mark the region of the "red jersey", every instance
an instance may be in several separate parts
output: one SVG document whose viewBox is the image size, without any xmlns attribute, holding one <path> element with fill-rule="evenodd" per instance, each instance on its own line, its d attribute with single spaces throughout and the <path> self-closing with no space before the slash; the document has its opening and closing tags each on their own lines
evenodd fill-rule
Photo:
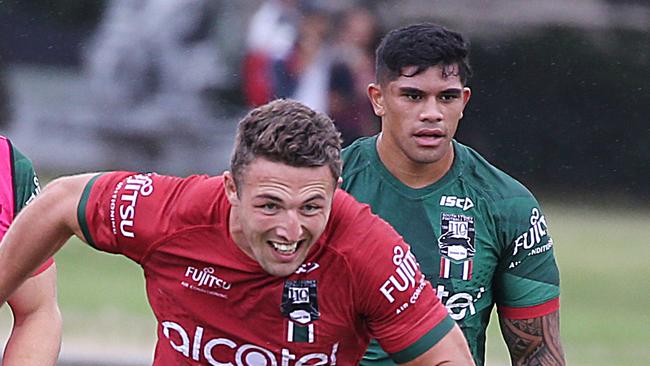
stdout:
<svg viewBox="0 0 650 366">
<path fill-rule="evenodd" d="M 222 177 L 193 176 L 186 178 L 118 172 L 96 176 L 86 187 L 79 206 L 79 219 L 86 241 L 99 250 L 123 254 L 138 263 L 144 270 L 148 298 L 158 322 L 158 339 L 153 365 L 337 365 L 355 365 L 366 350 L 370 337 L 376 338 L 397 362 L 409 361 L 431 347 L 451 329 L 453 322 L 420 271 L 409 247 L 391 227 L 346 193 L 339 190 L 335 193 L 330 219 L 324 232 L 310 250 L 305 261 L 293 275 L 278 277 L 267 274 L 256 261 L 245 254 L 230 237 L 228 224 L 230 204 L 226 196 Z"/>
</svg>

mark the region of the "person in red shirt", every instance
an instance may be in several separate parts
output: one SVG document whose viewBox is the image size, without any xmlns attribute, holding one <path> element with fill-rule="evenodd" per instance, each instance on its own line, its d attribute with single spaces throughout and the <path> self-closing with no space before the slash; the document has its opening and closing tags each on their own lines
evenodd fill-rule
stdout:
<svg viewBox="0 0 650 366">
<path fill-rule="evenodd" d="M 6 366 L 33 366 L 55 365 L 60 351 L 62 322 L 56 295 L 56 267 L 51 257 L 39 262 L 40 264 L 24 283 L 7 299 L 13 316 L 13 326 L 3 353 L 2 364 Z M 31 162 L 5 136 L 0 136 L 0 239 L 4 236 L 15 217 L 22 209 L 33 201 L 40 191 L 40 186 Z"/>
<path fill-rule="evenodd" d="M 149 301 L 158 322 L 158 338 L 153 365 L 199 364 L 204 365 L 356 365 L 373 336 L 399 365 L 474 365 L 466 341 L 424 277 L 407 243 L 384 221 L 371 213 L 369 208 L 339 189 L 341 168 L 340 137 L 330 118 L 293 100 L 277 100 L 252 110 L 240 123 L 230 170 L 218 177 L 194 176 L 186 178 L 126 172 L 81 175 L 59 179 L 51 183 L 10 229 L 0 248 L 0 266 L 10 269 L 0 273 L 0 301 L 4 300 L 37 262 L 56 251 L 74 233 L 98 250 L 125 255 L 143 267 Z"/>
</svg>

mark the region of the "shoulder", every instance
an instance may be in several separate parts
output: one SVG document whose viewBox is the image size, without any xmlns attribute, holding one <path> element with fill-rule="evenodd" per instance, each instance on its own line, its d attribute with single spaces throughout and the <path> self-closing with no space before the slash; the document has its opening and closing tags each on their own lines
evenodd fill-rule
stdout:
<svg viewBox="0 0 650 366">
<path fill-rule="evenodd" d="M 348 177 L 355 174 L 359 171 L 370 165 L 370 158 L 368 151 L 373 148 L 376 140 L 375 136 L 370 137 L 363 137 L 356 140 L 347 147 L 342 150 L 343 168 L 343 178 Z"/>
<path fill-rule="evenodd" d="M 515 200 L 534 200 L 533 194 L 518 180 L 486 160 L 484 157 L 472 148 L 455 141 L 455 147 L 459 163 L 462 164 L 461 173 L 461 180 L 469 186 L 474 188 L 477 192 L 481 192 L 485 198 L 496 203 L 514 199 Z"/>
<path fill-rule="evenodd" d="M 348 261 L 366 261 L 369 253 L 374 253 L 381 248 L 385 248 L 402 241 L 401 237 L 388 223 L 378 216 L 372 213 L 369 205 L 358 202 L 355 198 L 345 191 L 338 189 L 335 195 L 332 211 L 326 232 L 332 249 L 346 257 Z"/>
<path fill-rule="evenodd" d="M 33 174 L 33 168 L 32 161 L 25 155 L 7 138 L 3 136 L 0 136 L 0 141 L 1 147 L 6 154 L 8 160 L 11 164 L 13 168 L 13 173 L 16 175 L 25 174 Z"/>
<path fill-rule="evenodd" d="M 23 207 L 30 203 L 40 192 L 40 185 L 33 167 L 32 161 L 13 145 L 9 139 L 3 138 L 3 147 L 8 153 L 8 158 L 7 163 L 3 163 L 6 169 L 10 171 L 14 193 L 14 199 L 16 206 L 16 212 L 20 211 Z"/>
<path fill-rule="evenodd" d="M 127 207 L 132 207 L 131 211 L 136 211 L 136 207 L 145 206 L 147 211 L 154 211 L 167 212 L 166 215 L 193 221 L 212 218 L 216 211 L 224 205 L 226 200 L 221 176 L 215 177 L 204 175 L 195 175 L 184 178 L 151 173 L 117 172 L 111 172 L 102 174 L 88 183 L 86 190 L 91 201 L 108 203 L 110 207 L 123 205 Z"/>
</svg>

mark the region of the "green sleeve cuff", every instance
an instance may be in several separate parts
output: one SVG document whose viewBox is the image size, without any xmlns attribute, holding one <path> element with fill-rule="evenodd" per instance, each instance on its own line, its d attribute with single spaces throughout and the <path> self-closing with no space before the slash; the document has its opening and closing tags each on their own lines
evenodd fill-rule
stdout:
<svg viewBox="0 0 650 366">
<path fill-rule="evenodd" d="M 447 315 L 439 324 L 424 335 L 417 341 L 405 349 L 396 353 L 390 354 L 391 359 L 398 364 L 406 363 L 413 360 L 427 351 L 440 341 L 452 329 L 455 324 L 454 320 Z"/>
<path fill-rule="evenodd" d="M 92 187 L 96 181 L 102 174 L 97 174 L 87 183 L 83 191 L 77 210 L 77 216 L 80 227 L 87 243 L 93 247 L 96 248 L 94 241 L 91 236 L 86 217 L 86 208 L 89 198 Z"/>
</svg>

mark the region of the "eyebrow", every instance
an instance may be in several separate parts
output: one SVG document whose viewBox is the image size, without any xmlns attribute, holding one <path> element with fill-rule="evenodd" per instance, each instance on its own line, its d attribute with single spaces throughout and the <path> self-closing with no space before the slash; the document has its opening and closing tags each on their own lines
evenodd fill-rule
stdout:
<svg viewBox="0 0 650 366">
<path fill-rule="evenodd" d="M 264 193 L 262 194 L 257 195 L 253 198 L 260 199 L 267 199 L 276 202 L 283 202 L 283 200 L 276 196 L 271 194 Z M 303 203 L 311 202 L 312 201 L 322 199 L 324 200 L 325 198 L 322 194 L 318 193 L 315 193 L 304 201 Z"/>
<path fill-rule="evenodd" d="M 424 94 L 424 91 L 418 88 L 413 87 L 404 86 L 399 88 L 398 90 L 402 93 L 422 94 Z"/>
<path fill-rule="evenodd" d="M 398 89 L 400 93 L 422 94 L 426 94 L 424 93 L 426 92 L 421 89 L 413 87 L 405 86 L 403 86 Z M 463 90 L 459 88 L 449 88 L 439 92 L 445 94 L 461 95 Z"/>
<path fill-rule="evenodd" d="M 269 194 L 263 193 L 265 194 L 260 194 L 255 196 L 254 198 L 257 199 L 266 199 L 271 200 L 277 202 L 282 202 L 282 200 L 276 196 Z"/>
<path fill-rule="evenodd" d="M 462 89 L 458 88 L 450 88 L 442 91 L 442 93 L 448 94 L 461 95 L 463 91 Z"/>
</svg>

